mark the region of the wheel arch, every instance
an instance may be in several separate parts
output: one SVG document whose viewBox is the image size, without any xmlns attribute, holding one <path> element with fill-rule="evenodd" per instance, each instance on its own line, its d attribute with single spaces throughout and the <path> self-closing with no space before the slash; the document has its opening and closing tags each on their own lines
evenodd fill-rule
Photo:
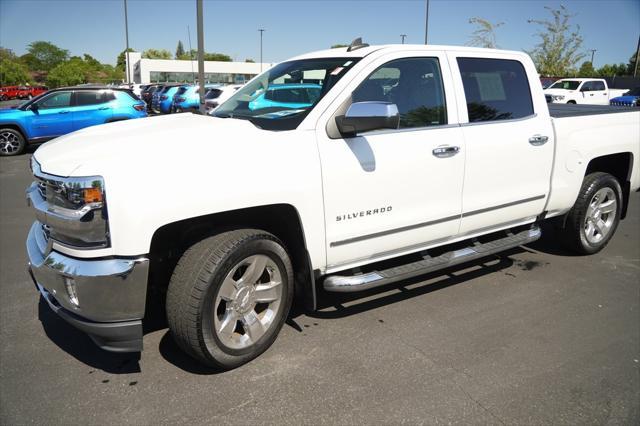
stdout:
<svg viewBox="0 0 640 426">
<path fill-rule="evenodd" d="M 621 152 L 619 153 L 609 154 L 591 159 L 586 168 L 585 172 L 585 176 L 595 172 L 603 172 L 613 175 L 619 182 L 622 189 L 622 207 L 620 219 L 625 219 L 628 207 L 630 192 L 630 183 L 634 157 L 632 152 Z"/>
<path fill-rule="evenodd" d="M 157 299 L 148 301 L 148 303 L 156 303 L 159 296 L 163 301 L 173 271 L 180 257 L 190 246 L 203 239 L 221 232 L 233 229 L 250 228 L 263 230 L 271 233 L 282 240 L 293 262 L 295 281 L 295 299 L 309 309 L 315 309 L 316 304 L 315 283 L 310 257 L 307 250 L 306 239 L 300 216 L 296 208 L 289 204 L 274 204 L 222 212 L 186 219 L 163 225 L 154 232 L 151 242 L 149 254 L 150 260 L 149 297 Z"/>
<path fill-rule="evenodd" d="M 0 123 L 0 128 L 7 128 L 15 130 L 19 132 L 22 136 L 27 144 L 29 143 L 29 138 L 27 133 L 24 128 L 20 124 L 13 122 L 2 122 L 4 123 Z"/>
</svg>

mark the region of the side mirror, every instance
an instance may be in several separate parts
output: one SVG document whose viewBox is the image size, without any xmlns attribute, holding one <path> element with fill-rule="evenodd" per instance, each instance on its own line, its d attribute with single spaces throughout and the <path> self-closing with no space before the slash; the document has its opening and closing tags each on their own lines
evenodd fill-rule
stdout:
<svg viewBox="0 0 640 426">
<path fill-rule="evenodd" d="M 397 107 L 394 103 L 372 101 L 374 102 L 358 102 L 351 105 L 344 116 L 338 116 L 335 118 L 337 127 L 343 137 L 352 137 L 360 133 L 373 130 L 384 129 L 397 129 L 399 125 L 400 115 Z"/>
<path fill-rule="evenodd" d="M 27 108 L 35 113 L 39 113 L 38 112 L 39 107 L 38 107 L 37 103 L 33 103 L 27 107 Z"/>
</svg>

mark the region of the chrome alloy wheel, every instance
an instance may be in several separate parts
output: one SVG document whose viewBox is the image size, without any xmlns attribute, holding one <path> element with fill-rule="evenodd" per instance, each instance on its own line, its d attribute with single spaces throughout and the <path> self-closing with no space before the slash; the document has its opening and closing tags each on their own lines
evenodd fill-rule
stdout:
<svg viewBox="0 0 640 426">
<path fill-rule="evenodd" d="M 587 241 L 591 244 L 596 244 L 603 240 L 610 232 L 615 221 L 617 210 L 617 200 L 613 188 L 605 187 L 597 191 L 592 198 L 587 209 L 584 222 L 584 230 Z"/>
<path fill-rule="evenodd" d="M 20 141 L 18 136 L 11 132 L 5 131 L 0 134 L 0 152 L 4 154 L 10 154 L 14 153 L 20 149 Z"/>
<path fill-rule="evenodd" d="M 282 274 L 278 266 L 269 256 L 259 254 L 247 257 L 232 268 L 225 278 L 217 294 L 214 307 L 214 327 L 216 335 L 222 344 L 232 349 L 244 349 L 254 344 L 264 335 L 274 322 L 282 300 Z"/>
</svg>

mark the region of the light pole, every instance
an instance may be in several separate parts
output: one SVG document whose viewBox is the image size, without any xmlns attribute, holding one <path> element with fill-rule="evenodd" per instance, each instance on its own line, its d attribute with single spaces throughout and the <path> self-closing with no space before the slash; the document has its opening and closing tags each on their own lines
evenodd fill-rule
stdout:
<svg viewBox="0 0 640 426">
<path fill-rule="evenodd" d="M 428 29 L 429 11 L 429 0 L 426 0 L 426 6 L 425 25 L 425 44 L 428 44 Z"/>
<path fill-rule="evenodd" d="M 204 44 L 203 21 L 203 0 L 196 0 L 197 4 L 197 20 L 198 64 L 199 102 L 199 109 L 200 113 L 205 114 L 204 85 Z"/>
<path fill-rule="evenodd" d="M 258 30 L 260 33 L 260 73 L 262 73 L 263 54 L 263 35 L 264 31 L 267 31 L 264 29 L 258 29 Z"/>
<path fill-rule="evenodd" d="M 124 0 L 124 9 L 125 25 L 126 47 L 125 53 L 126 59 L 126 72 L 127 84 L 130 84 L 131 80 L 130 79 L 130 73 L 129 50 L 128 27 L 127 0 Z"/>
<path fill-rule="evenodd" d="M 592 68 L 594 64 L 593 65 L 594 55 L 597 50 L 595 49 L 591 49 L 589 50 L 591 53 L 591 62 Z"/>
<path fill-rule="evenodd" d="M 401 40 L 401 44 L 405 44 L 405 38 L 408 36 L 405 34 L 400 34 Z"/>
</svg>

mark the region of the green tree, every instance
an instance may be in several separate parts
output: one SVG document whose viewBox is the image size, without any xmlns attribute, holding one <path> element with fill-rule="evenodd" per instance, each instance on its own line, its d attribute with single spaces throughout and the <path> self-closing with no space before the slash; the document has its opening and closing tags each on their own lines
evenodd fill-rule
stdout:
<svg viewBox="0 0 640 426">
<path fill-rule="evenodd" d="M 151 59 L 172 59 L 172 55 L 171 54 L 168 50 L 164 49 L 148 49 L 142 52 L 142 58 Z"/>
<path fill-rule="evenodd" d="M 627 68 L 627 75 L 632 76 L 634 76 L 634 73 L 636 69 L 636 64 L 637 52 L 634 52 L 631 56 L 628 63 Z M 640 65 L 637 72 L 640 73 Z"/>
<path fill-rule="evenodd" d="M 567 74 L 571 69 L 576 67 L 577 63 L 587 55 L 582 50 L 583 40 L 578 26 L 573 27 L 570 23 L 570 19 L 575 16 L 570 14 L 565 6 L 561 5 L 559 9 L 544 7 L 553 15 L 551 20 L 528 20 L 528 22 L 538 25 L 540 29 L 535 35 L 541 40 L 529 53 L 537 67 L 539 74 L 550 76 L 561 76 Z"/>
<path fill-rule="evenodd" d="M 246 60 L 245 58 L 245 63 L 255 63 L 255 60 L 251 59 L 252 58 L 247 58 Z"/>
<path fill-rule="evenodd" d="M 175 54 L 175 59 L 181 59 L 182 56 L 184 56 L 185 52 L 183 44 L 181 40 L 179 40 L 177 46 Z"/>
<path fill-rule="evenodd" d="M 621 63 L 619 64 L 606 64 L 597 70 L 597 75 L 600 76 L 605 77 L 622 76 L 627 75 L 628 68 L 626 64 Z"/>
<path fill-rule="evenodd" d="M 51 43 L 44 41 L 34 41 L 27 47 L 28 55 L 23 56 L 28 67 L 32 71 L 49 71 L 69 58 L 69 51 L 58 47 Z"/>
<path fill-rule="evenodd" d="M 475 25 L 476 29 L 472 33 L 467 44 L 471 46 L 496 49 L 498 47 L 495 32 L 497 28 L 505 24 L 503 22 L 493 23 L 482 18 L 474 17 L 469 19 L 469 24 Z"/>
<path fill-rule="evenodd" d="M 136 51 L 132 48 L 131 48 L 123 50 L 118 56 L 117 59 L 116 67 L 121 69 L 124 70 L 126 66 L 126 52 L 134 52 Z"/>
<path fill-rule="evenodd" d="M 16 60 L 12 60 L 8 58 L 2 57 L 0 61 L 0 86 L 13 85 L 22 85 L 30 82 L 31 78 L 27 69 L 27 68 Z"/>
<path fill-rule="evenodd" d="M 330 47 L 331 49 L 338 48 L 342 48 L 347 47 L 350 45 L 340 44 L 335 44 Z"/>
<path fill-rule="evenodd" d="M 591 62 L 589 61 L 584 61 L 578 71 L 578 77 L 594 77 L 596 74 L 595 70 Z"/>
<path fill-rule="evenodd" d="M 216 52 L 208 53 L 208 52 L 204 54 L 204 60 L 207 61 L 217 61 L 228 62 L 232 62 L 232 58 L 228 55 L 220 53 L 214 53 Z"/>
<path fill-rule="evenodd" d="M 47 83 L 49 87 L 71 86 L 89 82 L 86 75 L 87 70 L 85 61 L 73 59 L 58 65 L 50 71 L 47 77 Z"/>
</svg>

